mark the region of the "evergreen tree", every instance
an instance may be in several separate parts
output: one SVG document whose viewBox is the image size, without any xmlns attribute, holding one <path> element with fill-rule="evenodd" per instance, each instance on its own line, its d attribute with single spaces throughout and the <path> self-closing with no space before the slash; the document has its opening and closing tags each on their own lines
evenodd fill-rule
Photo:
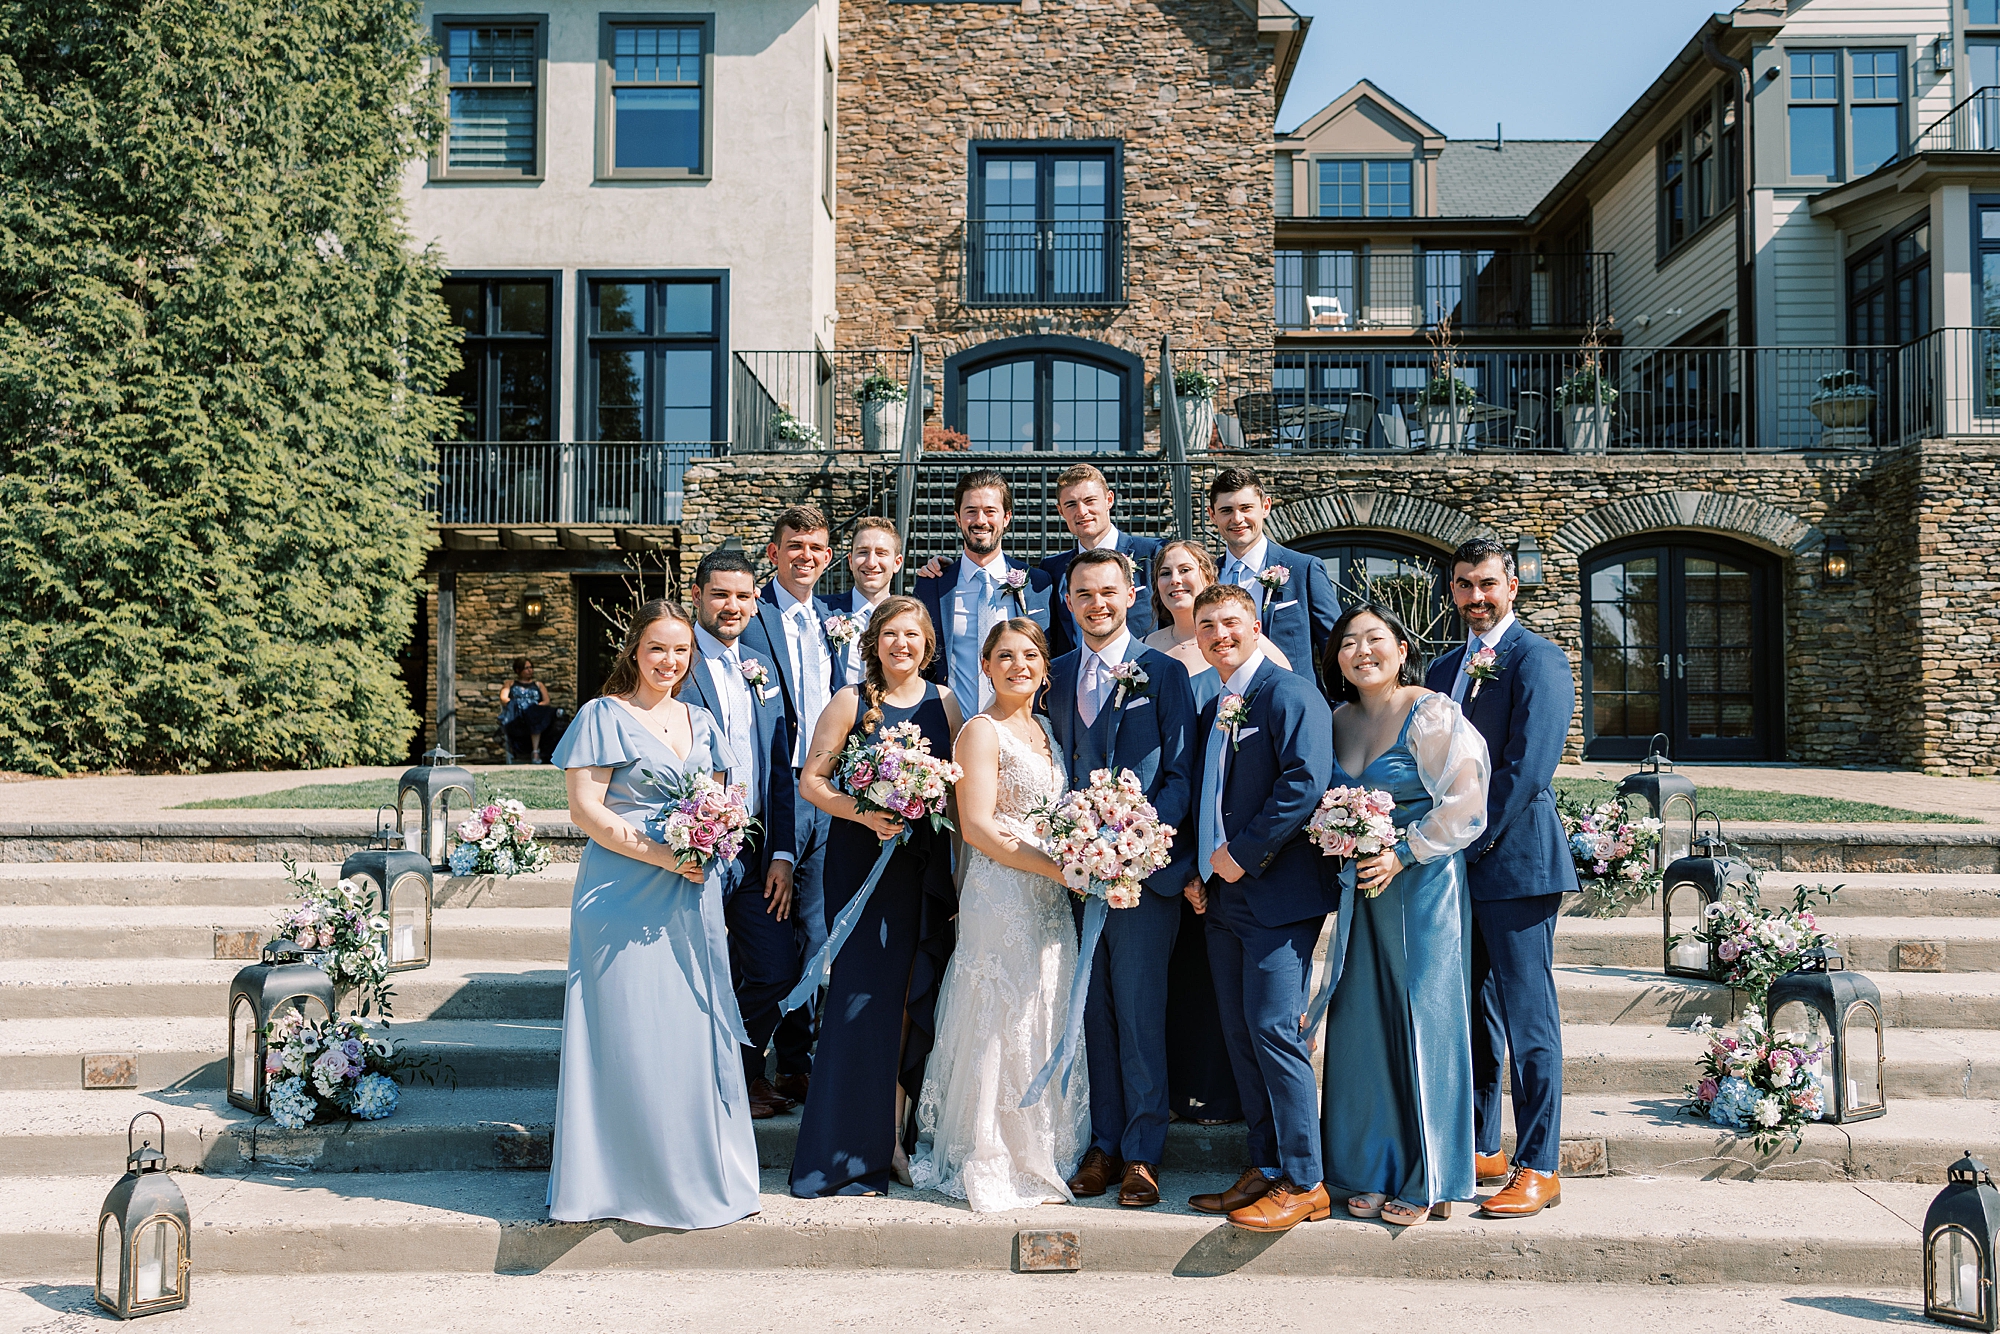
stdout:
<svg viewBox="0 0 2000 1334">
<path fill-rule="evenodd" d="M 407 641 L 425 546 L 429 444 L 456 410 L 435 392 L 457 358 L 438 292 L 438 261 L 411 248 L 398 181 L 441 130 L 417 6 L 407 0 L 0 0 L 0 767 L 37 772 L 319 766 L 400 759 L 415 725 L 393 656 Z"/>
</svg>

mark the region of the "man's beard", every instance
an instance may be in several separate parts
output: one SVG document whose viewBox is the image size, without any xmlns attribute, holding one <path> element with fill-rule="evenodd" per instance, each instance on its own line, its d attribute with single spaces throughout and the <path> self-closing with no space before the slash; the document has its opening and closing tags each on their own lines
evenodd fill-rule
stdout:
<svg viewBox="0 0 2000 1334">
<path fill-rule="evenodd" d="M 1000 543 L 1000 530 L 995 528 L 982 533 L 967 531 L 962 532 L 965 548 L 969 553 L 982 556 L 990 554 L 998 550 Z"/>
</svg>

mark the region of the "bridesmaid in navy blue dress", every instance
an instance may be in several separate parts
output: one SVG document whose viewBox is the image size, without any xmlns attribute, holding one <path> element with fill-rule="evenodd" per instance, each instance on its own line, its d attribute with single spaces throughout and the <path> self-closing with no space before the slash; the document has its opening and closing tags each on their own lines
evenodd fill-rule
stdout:
<svg viewBox="0 0 2000 1334">
<path fill-rule="evenodd" d="M 927 820 L 912 824 L 831 969 L 810 1094 L 803 1113 L 790 1178 L 791 1193 L 802 1198 L 886 1193 L 892 1174 L 906 1185 L 908 1169 L 902 1137 L 906 1100 L 921 1092 L 924 1063 L 933 1042 L 936 995 L 953 942 L 952 917 L 956 909 L 950 832 L 934 833 Z M 837 692 L 822 713 L 799 781 L 805 798 L 833 815 L 824 880 L 827 923 L 854 897 L 877 859 L 882 842 L 904 832 L 905 822 L 880 812 L 864 813 L 830 782 L 834 762 L 850 738 L 914 720 L 937 758 L 948 758 L 962 717 L 951 691 L 921 678 L 937 647 L 936 633 L 921 602 L 894 596 L 877 607 L 858 641 L 867 679 Z"/>
</svg>

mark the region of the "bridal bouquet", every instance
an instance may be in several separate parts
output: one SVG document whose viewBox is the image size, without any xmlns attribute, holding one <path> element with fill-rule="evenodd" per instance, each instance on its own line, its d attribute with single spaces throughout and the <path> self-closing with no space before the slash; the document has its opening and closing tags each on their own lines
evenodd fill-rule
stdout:
<svg viewBox="0 0 2000 1334">
<path fill-rule="evenodd" d="M 1653 865 L 1653 853 L 1661 841 L 1661 822 L 1652 816 L 1631 819 L 1623 798 L 1617 796 L 1595 806 L 1582 806 L 1559 796 L 1558 809 L 1575 865 L 1596 916 L 1620 916 L 1627 907 L 1660 887 L 1662 875 Z"/>
<path fill-rule="evenodd" d="M 294 1009 L 279 1014 L 267 1027 L 268 1046 L 265 1060 L 270 1115 L 283 1128 L 298 1129 L 309 1123 L 351 1118 L 369 1120 L 385 1118 L 396 1110 L 400 1093 L 391 1073 L 395 1066 L 395 1053 L 389 1042 L 372 1037 L 363 1021 L 350 1017 L 314 1023 Z"/>
<path fill-rule="evenodd" d="M 321 882 L 315 870 L 300 872 L 294 860 L 282 861 L 286 878 L 299 897 L 277 917 L 277 934 L 296 943 L 305 954 L 305 961 L 325 971 L 338 997 L 361 992 L 365 997 L 360 1013 L 366 1014 L 372 1005 L 386 1019 L 390 1012 L 388 919 L 378 913 L 373 895 L 352 880 L 342 879 L 331 885 Z"/>
<path fill-rule="evenodd" d="M 1309 839 L 1321 849 L 1323 855 L 1344 858 L 1373 855 L 1396 845 L 1397 834 L 1393 819 L 1395 799 L 1386 791 L 1343 786 L 1329 789 L 1323 796 L 1305 831 Z"/>
<path fill-rule="evenodd" d="M 876 741 L 866 743 L 860 735 L 850 739 L 834 764 L 835 785 L 854 799 L 860 811 L 882 811 L 911 822 L 928 817 L 934 831 L 953 828 L 945 813 L 951 787 L 964 776 L 960 765 L 934 757 L 921 730 L 913 721 L 882 729 Z"/>
<path fill-rule="evenodd" d="M 1804 951 L 1830 943 L 1809 905 L 1816 898 L 1829 902 L 1839 889 L 1799 886 L 1789 906 L 1770 909 L 1761 907 L 1754 893 L 1747 899 L 1718 901 L 1707 906 L 1698 925 L 1685 936 L 1675 936 L 1672 945 L 1689 936 L 1711 946 L 1725 969 L 1720 981 L 1747 992 L 1750 1006 L 1761 1007 L 1773 981 L 1798 967 Z"/>
<path fill-rule="evenodd" d="M 1110 908 L 1129 908 L 1139 904 L 1145 878 L 1169 864 L 1175 828 L 1162 824 L 1131 769 L 1093 771 L 1086 787 L 1069 792 L 1034 814 L 1038 836 L 1045 840 L 1051 857 L 1061 866 L 1067 886 L 1078 893 L 1104 898 Z"/>
<path fill-rule="evenodd" d="M 697 771 L 666 778 L 646 770 L 645 775 L 666 797 L 666 804 L 647 824 L 649 835 L 704 870 L 711 860 L 733 861 L 761 826 L 747 811 L 747 791 L 743 784 L 724 785 L 707 772 Z"/>
<path fill-rule="evenodd" d="M 1747 1008 L 1732 1036 L 1717 1032 L 1706 1015 L 1697 1020 L 1694 1028 L 1710 1041 L 1698 1082 L 1684 1087 L 1689 1097 L 1688 1110 L 1718 1126 L 1749 1131 L 1759 1152 L 1770 1152 L 1787 1138 L 1798 1149 L 1806 1122 L 1820 1120 L 1829 1104 L 1826 1069 L 1828 1050 L 1825 1044 L 1808 1045 L 1796 1034 L 1768 1032 L 1759 1007 Z"/>
<path fill-rule="evenodd" d="M 459 841 L 447 859 L 453 876 L 493 875 L 508 876 L 541 870 L 551 860 L 549 850 L 533 841 L 534 827 L 526 822 L 527 807 L 516 799 L 502 799 L 477 808 L 453 829 Z"/>
</svg>

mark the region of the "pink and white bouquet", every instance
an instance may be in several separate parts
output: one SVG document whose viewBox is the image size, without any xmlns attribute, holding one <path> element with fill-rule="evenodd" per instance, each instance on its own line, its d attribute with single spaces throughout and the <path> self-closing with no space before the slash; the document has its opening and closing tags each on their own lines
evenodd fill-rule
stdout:
<svg viewBox="0 0 2000 1334">
<path fill-rule="evenodd" d="M 835 785 L 852 797 L 861 811 L 881 811 L 911 822 L 928 817 L 934 831 L 954 828 L 945 813 L 952 786 L 963 777 L 963 768 L 954 762 L 932 756 L 928 740 L 914 721 L 883 728 L 872 743 L 859 736 L 851 738 L 837 759 L 834 768 Z"/>
<path fill-rule="evenodd" d="M 1831 943 L 1809 905 L 1815 897 L 1829 902 L 1839 888 L 1798 886 L 1791 905 L 1769 909 L 1760 906 L 1754 888 L 1749 898 L 1718 901 L 1707 905 L 1697 926 L 1687 935 L 1710 946 L 1724 968 L 1720 981 L 1747 992 L 1750 1006 L 1761 1007 L 1773 981 L 1800 966 L 1804 951 Z M 1677 936 L 1670 944 L 1679 943 L 1684 937 Z"/>
<path fill-rule="evenodd" d="M 1688 1110 L 1718 1126 L 1749 1132 L 1759 1152 L 1770 1152 L 1788 1138 L 1795 1149 L 1801 1144 L 1804 1124 L 1823 1118 L 1830 1102 L 1827 1078 L 1828 1048 L 1825 1043 L 1813 1043 L 1798 1034 L 1769 1032 L 1759 1007 L 1747 1008 L 1732 1036 L 1715 1030 L 1707 1015 L 1697 1019 L 1693 1030 L 1709 1038 L 1698 1081 L 1683 1088 L 1689 1097 Z"/>
<path fill-rule="evenodd" d="M 454 876 L 492 875 L 509 876 L 542 869 L 550 860 L 550 850 L 534 842 L 534 827 L 526 821 L 527 809 L 519 800 L 504 798 L 479 806 L 453 830 L 459 841 L 446 860 Z"/>
<path fill-rule="evenodd" d="M 301 872 L 293 860 L 280 861 L 297 898 L 279 914 L 276 925 L 277 935 L 298 945 L 305 955 L 305 961 L 326 973 L 339 999 L 359 998 L 363 1015 L 373 1007 L 387 1020 L 393 995 L 387 981 L 391 962 L 387 945 L 389 920 L 380 913 L 374 894 L 354 879 L 340 879 L 331 885 L 321 881 L 313 868 Z"/>
<path fill-rule="evenodd" d="M 1067 792 L 1051 805 L 1036 812 L 1037 835 L 1045 840 L 1048 853 L 1062 868 L 1066 884 L 1077 893 L 1102 897 L 1111 909 L 1137 906 L 1147 877 L 1168 865 L 1175 829 L 1162 823 L 1132 770 L 1094 770 L 1086 787 Z"/>
<path fill-rule="evenodd" d="M 1395 800 L 1387 791 L 1343 786 L 1327 790 L 1305 828 L 1306 835 L 1327 856 L 1350 858 L 1372 856 L 1397 844 L 1397 834 L 1393 819 Z"/>
<path fill-rule="evenodd" d="M 644 770 L 646 776 L 666 797 L 666 805 L 647 822 L 647 832 L 659 842 L 704 870 L 712 860 L 733 861 L 761 826 L 748 812 L 746 786 L 719 782 L 708 772 L 698 770 L 674 776 L 660 776 Z"/>
<path fill-rule="evenodd" d="M 1661 839 L 1661 821 L 1650 816 L 1632 819 L 1622 798 L 1616 797 L 1594 806 L 1583 806 L 1558 795 L 1558 809 L 1578 874 L 1596 915 L 1620 916 L 1631 903 L 1658 889 L 1663 878 L 1654 865 L 1654 852 Z"/>
</svg>

